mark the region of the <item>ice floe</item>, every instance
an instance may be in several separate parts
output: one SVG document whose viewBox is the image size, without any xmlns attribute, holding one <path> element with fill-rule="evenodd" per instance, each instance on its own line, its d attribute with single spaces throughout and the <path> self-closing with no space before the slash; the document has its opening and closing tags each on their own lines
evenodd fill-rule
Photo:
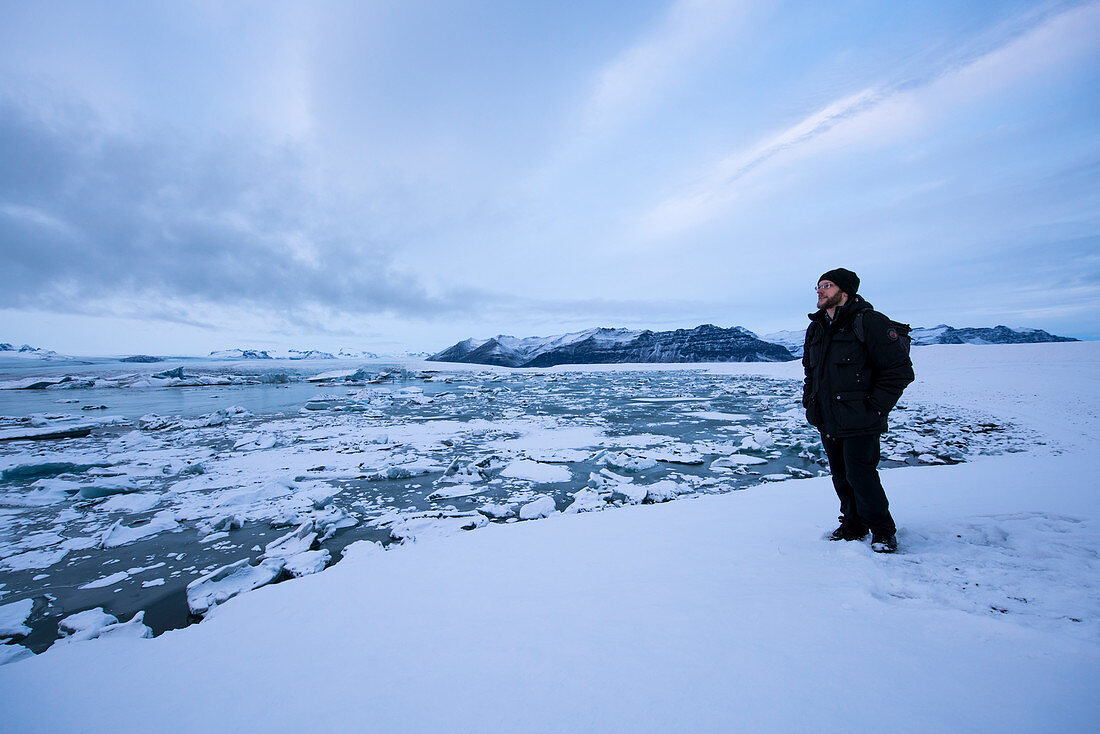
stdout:
<svg viewBox="0 0 1100 734">
<path fill-rule="evenodd" d="M 192 613 L 200 615 L 207 613 L 212 607 L 242 593 L 263 586 L 276 580 L 283 571 L 285 561 L 280 558 L 266 559 L 254 566 L 246 558 L 218 569 L 189 583 L 186 591 L 188 606 Z"/>
<path fill-rule="evenodd" d="M 500 472 L 500 476 L 527 480 L 538 483 L 568 482 L 572 477 L 570 470 L 566 467 L 560 465 L 540 463 L 529 459 L 522 459 L 511 463 Z"/>
<path fill-rule="evenodd" d="M 10 638 L 24 636 L 30 634 L 31 630 L 25 623 L 31 615 L 34 604 L 33 599 L 27 599 L 20 601 L 0 605 L 0 638 L 5 637 Z"/>
</svg>

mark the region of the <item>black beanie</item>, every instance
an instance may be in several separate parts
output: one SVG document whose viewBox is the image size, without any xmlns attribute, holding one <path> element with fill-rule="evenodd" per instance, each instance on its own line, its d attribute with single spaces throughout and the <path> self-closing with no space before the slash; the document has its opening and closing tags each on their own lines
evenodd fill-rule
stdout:
<svg viewBox="0 0 1100 734">
<path fill-rule="evenodd" d="M 825 281 L 829 281 L 836 285 L 851 297 L 857 294 L 860 280 L 856 273 L 844 268 L 836 268 L 825 273 L 819 278 L 818 282 Z"/>
</svg>

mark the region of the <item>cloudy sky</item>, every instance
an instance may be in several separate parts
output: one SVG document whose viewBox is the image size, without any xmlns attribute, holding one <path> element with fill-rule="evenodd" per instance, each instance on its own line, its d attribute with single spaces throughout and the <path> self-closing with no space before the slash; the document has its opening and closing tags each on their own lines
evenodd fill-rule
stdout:
<svg viewBox="0 0 1100 734">
<path fill-rule="evenodd" d="M 1032 326 L 1079 337 L 1100 339 L 1100 2 L 743 2 L 718 0 L 541 2 L 383 0 L 338 2 L 68 2 L 0 0 L 0 340 L 78 353 L 199 353 L 231 346 L 438 350 L 469 336 L 550 334 L 596 326 L 666 329 L 709 323 L 766 331 L 803 328 L 818 275 L 840 265 L 859 272 L 863 296 L 894 318 L 917 325 Z"/>
</svg>

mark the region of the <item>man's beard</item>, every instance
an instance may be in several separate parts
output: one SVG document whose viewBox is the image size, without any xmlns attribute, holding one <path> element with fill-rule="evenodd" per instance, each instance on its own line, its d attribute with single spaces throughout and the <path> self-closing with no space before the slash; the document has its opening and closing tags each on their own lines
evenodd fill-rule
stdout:
<svg viewBox="0 0 1100 734">
<path fill-rule="evenodd" d="M 840 307 L 843 296 L 843 291 L 838 290 L 833 296 L 826 299 L 820 307 L 822 309 L 826 309 Z"/>
</svg>

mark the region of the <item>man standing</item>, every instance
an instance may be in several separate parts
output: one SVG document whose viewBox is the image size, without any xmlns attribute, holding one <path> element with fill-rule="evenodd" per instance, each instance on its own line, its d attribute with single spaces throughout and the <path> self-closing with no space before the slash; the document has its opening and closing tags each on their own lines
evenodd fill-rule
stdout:
<svg viewBox="0 0 1100 734">
<path fill-rule="evenodd" d="M 871 531 L 873 551 L 891 554 L 897 550 L 896 529 L 877 470 L 880 457 L 880 437 L 887 429 L 887 416 L 914 377 L 905 327 L 894 324 L 857 293 L 860 281 L 855 272 L 841 268 L 823 273 L 816 287 L 818 311 L 809 315 L 803 360 L 805 375 L 803 401 L 809 423 L 819 429 L 836 491 L 840 500 L 840 526 L 829 536 L 829 540 L 863 540 Z"/>
</svg>

